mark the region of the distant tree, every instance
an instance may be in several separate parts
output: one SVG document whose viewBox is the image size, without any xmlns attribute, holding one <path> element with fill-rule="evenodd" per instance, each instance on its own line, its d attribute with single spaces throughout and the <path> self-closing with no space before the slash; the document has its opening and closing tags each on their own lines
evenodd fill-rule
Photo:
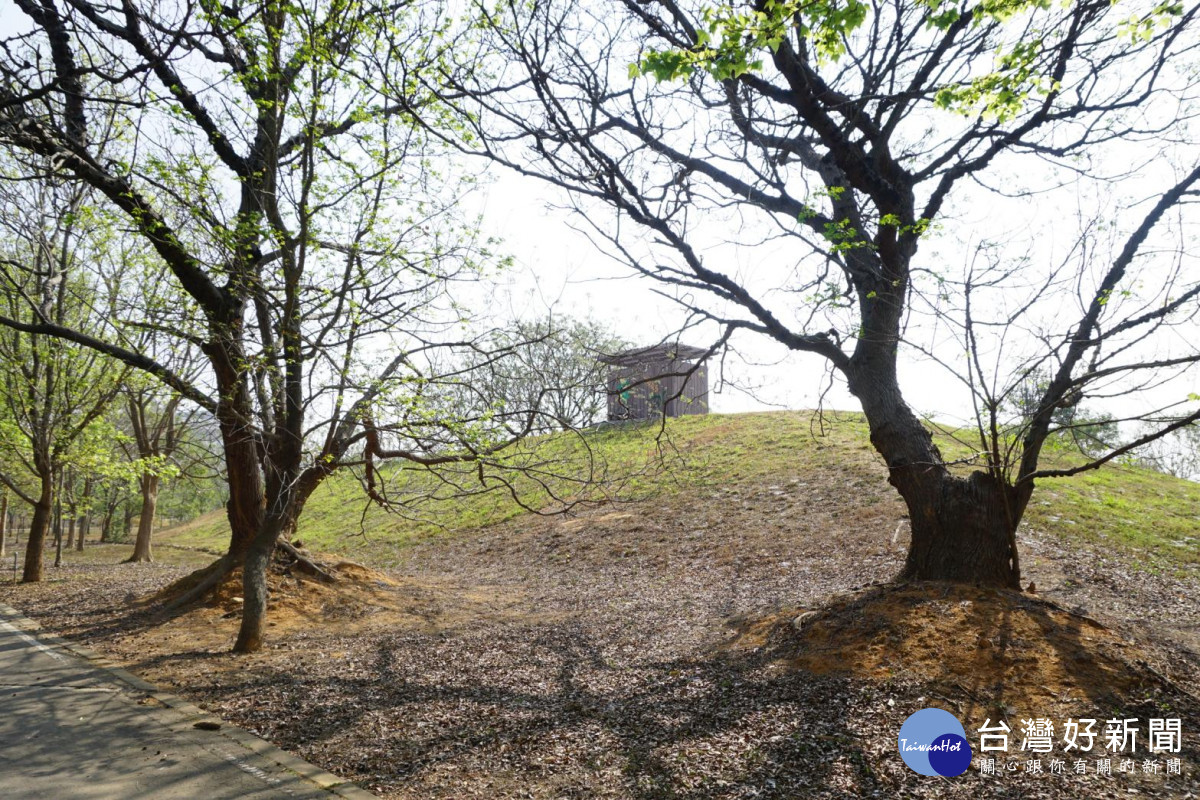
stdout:
<svg viewBox="0 0 1200 800">
<path fill-rule="evenodd" d="M 186 522 L 208 512 L 224 508 L 228 498 L 228 490 L 222 474 L 221 444 L 219 430 L 213 417 L 205 412 L 201 411 L 189 420 L 187 427 L 182 433 L 173 461 L 178 472 L 160 491 L 158 506 L 162 516 L 176 523 Z"/>
<path fill-rule="evenodd" d="M 132 382 L 123 390 L 128 422 L 132 435 L 133 451 L 141 473 L 138 477 L 141 505 L 133 553 L 128 560 L 133 563 L 153 561 L 151 543 L 161 482 L 178 474 L 179 468 L 176 458 L 192 425 L 197 419 L 200 409 L 183 407 L 183 397 L 164 391 L 160 385 L 138 385 L 142 382 Z"/>
<path fill-rule="evenodd" d="M 61 492 L 67 515 L 67 546 L 82 551 L 85 547 L 85 541 L 90 532 L 94 512 L 99 505 L 97 489 L 103 481 L 109 478 L 121 479 L 128 476 L 128 466 L 119 453 L 122 436 L 108 421 L 108 414 L 104 413 L 92 422 L 75 443 L 72 449 Z M 111 401 L 106 413 L 116 401 L 115 396 Z"/>
<path fill-rule="evenodd" d="M 447 98 L 469 130 L 458 145 L 569 191 L 579 211 L 630 268 L 659 282 L 689 313 L 730 331 L 750 331 L 824 360 L 862 405 L 875 446 L 910 513 L 912 539 L 902 576 L 1020 587 L 1016 529 L 1038 481 L 1091 469 L 1200 418 L 1200 402 L 1177 392 L 1158 409 L 1150 392 L 1136 416 L 1159 421 L 1150 430 L 1075 465 L 1046 467 L 1041 459 L 1059 410 L 1095 394 L 1136 393 L 1200 362 L 1200 353 L 1171 332 L 1196 320 L 1200 286 L 1185 232 L 1194 219 L 1200 177 L 1191 125 L 1198 99 L 1196 4 L 1094 0 L 1054 4 L 1026 0 L 950 3 L 938 0 L 731 2 L 656 0 L 538 0 L 523 4 L 475 4 L 488 47 L 465 51 Z M 967 255 L 922 254 L 945 220 L 945 236 L 987 241 L 990 229 L 964 230 L 963 203 L 997 185 L 1036 199 L 1036 170 L 1045 170 L 1047 184 L 1074 179 L 1113 199 L 1136 144 L 1156 169 L 1128 174 L 1140 181 L 1101 227 L 1084 228 L 1067 257 L 1001 259 L 977 267 Z M 976 470 L 964 477 L 945 459 L 901 388 L 901 354 L 924 355 L 947 368 L 971 391 L 977 410 Z M 1036 368 L 1048 376 L 1032 415 L 1016 428 L 1003 420 L 1008 395 Z M 1102 172 L 1106 153 L 1120 161 Z"/>
<path fill-rule="evenodd" d="M 515 321 L 482 338 L 483 352 L 475 352 L 468 360 L 468 371 L 458 390 L 462 402 L 484 410 L 501 406 L 510 411 L 538 409 L 538 431 L 548 431 L 590 427 L 604 416 L 607 406 L 605 387 L 606 371 L 597 357 L 619 351 L 630 346 L 606 326 L 593 319 L 551 315 L 540 319 Z"/>
<path fill-rule="evenodd" d="M 1137 460 L 1151 468 L 1180 478 L 1200 481 L 1200 424 L 1193 424 L 1177 430 L 1170 436 L 1157 439 L 1138 452 Z"/>
<path fill-rule="evenodd" d="M 100 542 L 105 543 L 123 543 L 127 541 L 133 515 L 132 510 L 134 502 L 132 489 L 128 480 L 121 478 L 109 478 L 101 481 L 96 493 L 101 527 Z"/>
<path fill-rule="evenodd" d="M 1121 445 L 1120 426 L 1111 414 L 1092 411 L 1081 403 L 1080 394 L 1067 399 L 1052 410 L 1052 423 L 1047 435 L 1047 442 L 1070 446 L 1085 456 L 1098 457 Z M 1038 417 L 1051 377 L 1045 371 L 1035 371 L 1016 384 L 1010 396 L 1014 417 L 1009 424 L 1013 426 L 1013 436 L 1023 433 L 1025 427 Z"/>
</svg>

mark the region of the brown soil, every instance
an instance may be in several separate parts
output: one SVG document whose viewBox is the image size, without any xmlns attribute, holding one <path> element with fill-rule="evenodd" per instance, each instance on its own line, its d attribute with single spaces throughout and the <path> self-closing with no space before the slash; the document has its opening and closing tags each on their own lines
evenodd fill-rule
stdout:
<svg viewBox="0 0 1200 800">
<path fill-rule="evenodd" d="M 1095 620 L 1026 594 L 1003 590 L 931 583 L 881 586 L 835 599 L 817 610 L 791 609 L 734 623 L 738 634 L 728 647 L 742 650 L 769 647 L 775 668 L 886 681 L 896 678 L 922 682 L 956 698 L 955 709 L 962 718 L 974 720 L 1006 715 L 1026 718 L 1058 712 L 1065 719 L 1082 707 L 1106 707 L 1129 697 L 1172 686 L 1148 664 L 1153 656 L 1137 644 Z"/>
<path fill-rule="evenodd" d="M 1183 797 L 1200 792 L 1198 753 L 1200 660 L 1189 637 L 1200 622 L 1200 576 L 1138 570 L 1120 555 L 1022 530 L 1027 576 L 1039 585 L 1039 596 L 934 585 L 883 585 L 898 569 L 907 541 L 894 535 L 903 510 L 892 500 L 856 506 L 842 500 L 864 476 L 835 469 L 823 474 L 781 475 L 770 485 L 727 486 L 707 496 L 597 509 L 574 519 L 523 518 L 489 530 L 430 539 L 396 552 L 397 567 L 388 572 L 339 563 L 337 585 L 295 578 L 274 578 L 269 649 L 248 658 L 228 654 L 236 630 L 237 582 L 224 586 L 219 603 L 162 621 L 135 609 L 137 600 L 182 574 L 180 569 L 109 563 L 67 568 L 43 586 L 0 585 L 0 598 L 275 743 L 389 798 L 659 798 L 1052 797 Z M 925 780 L 906 769 L 896 753 L 896 732 L 908 714 L 932 704 L 955 712 L 969 731 L 1001 716 L 1016 730 L 1022 717 L 1141 717 L 1181 716 L 1185 733 L 1183 777 L 1008 774 L 991 780 L 972 773 L 954 781 Z M 1147 624 L 1146 609 L 1158 609 L 1162 624 Z"/>
<path fill-rule="evenodd" d="M 310 554 L 335 579 L 333 583 L 313 577 L 272 571 L 268 577 L 269 594 L 268 623 L 272 638 L 335 628 L 344 637 L 380 630 L 410 630 L 434 633 L 449 631 L 460 625 L 485 621 L 501 622 L 507 618 L 523 614 L 520 592 L 510 587 L 463 584 L 450 580 L 393 576 L 358 563 L 338 560 L 329 554 Z M 130 632 L 126 640 L 147 656 L 165 656 L 178 652 L 181 640 L 189 643 L 187 649 L 217 654 L 228 650 L 236 639 L 243 601 L 242 569 L 235 569 L 199 602 L 165 619 L 156 615 L 158 604 L 177 595 L 188 583 L 182 580 L 130 603 L 130 607 L 141 612 L 147 624 Z"/>
</svg>

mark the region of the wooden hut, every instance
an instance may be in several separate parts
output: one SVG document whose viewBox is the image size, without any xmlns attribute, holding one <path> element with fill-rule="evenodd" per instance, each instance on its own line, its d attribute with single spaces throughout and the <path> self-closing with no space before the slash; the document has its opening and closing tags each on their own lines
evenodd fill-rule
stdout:
<svg viewBox="0 0 1200 800">
<path fill-rule="evenodd" d="M 649 419 L 663 413 L 670 417 L 708 413 L 708 394 L 707 365 L 694 363 L 708 352 L 701 348 L 675 344 L 660 344 L 654 346 L 629 350 L 598 358 L 609 367 L 607 379 L 608 417 L 610 421 Z"/>
</svg>

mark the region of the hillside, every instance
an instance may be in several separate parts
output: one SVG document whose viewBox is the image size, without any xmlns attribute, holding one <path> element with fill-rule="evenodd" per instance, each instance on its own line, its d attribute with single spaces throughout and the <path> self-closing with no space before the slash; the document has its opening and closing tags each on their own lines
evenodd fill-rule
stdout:
<svg viewBox="0 0 1200 800">
<path fill-rule="evenodd" d="M 585 434 L 586 456 L 609 472 L 609 484 L 596 491 L 598 498 L 607 488 L 617 502 L 658 500 L 672 503 L 710 500 L 716 492 L 735 489 L 776 491 L 784 477 L 807 484 L 802 476 L 812 477 L 812 491 L 835 520 L 881 503 L 899 503 L 880 461 L 870 446 L 866 425 L 860 414 L 828 413 L 817 419 L 811 412 L 772 412 L 671 419 L 664 435 L 656 424 L 626 425 L 598 429 Z M 1115 464 L 1070 478 L 1042 481 L 1024 519 L 1023 528 L 1066 540 L 1080 539 L 1164 557 L 1166 561 L 1140 564 L 1145 568 L 1170 569 L 1175 563 L 1200 563 L 1200 485 L 1144 468 Z M 337 553 L 382 567 L 394 564 L 403 546 L 430 536 L 458 534 L 527 514 L 506 492 L 495 492 L 439 501 L 415 502 L 403 513 L 391 513 L 368 501 L 354 476 L 344 472 L 327 481 L 307 503 L 296 537 L 313 550 Z M 227 544 L 228 528 L 223 511 L 213 511 L 187 524 L 156 534 L 159 542 L 217 550 Z M 550 441 L 555 456 L 571 460 L 561 470 L 583 465 L 585 448 L 571 436 L 569 448 Z M 431 484 L 420 472 L 404 474 L 392 484 L 418 492 Z M 938 445 L 949 458 L 961 458 L 969 452 L 963 443 L 941 434 Z M 1077 462 L 1070 452 L 1049 450 L 1045 463 L 1054 467 Z M 544 494 L 530 493 L 527 499 L 546 501 Z M 894 521 L 879 533 L 892 533 Z M 896 508 L 896 523 L 905 511 Z"/>
</svg>

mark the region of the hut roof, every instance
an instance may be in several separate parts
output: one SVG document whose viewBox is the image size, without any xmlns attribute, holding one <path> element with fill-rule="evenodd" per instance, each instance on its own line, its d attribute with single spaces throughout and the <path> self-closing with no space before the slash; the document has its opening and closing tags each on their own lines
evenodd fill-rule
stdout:
<svg viewBox="0 0 1200 800">
<path fill-rule="evenodd" d="M 602 355 L 597 358 L 602 363 L 617 366 L 632 366 L 644 363 L 659 363 L 680 360 L 694 360 L 706 355 L 708 351 L 704 348 L 672 343 L 665 343 L 642 348 L 636 348 L 609 355 Z"/>
</svg>

